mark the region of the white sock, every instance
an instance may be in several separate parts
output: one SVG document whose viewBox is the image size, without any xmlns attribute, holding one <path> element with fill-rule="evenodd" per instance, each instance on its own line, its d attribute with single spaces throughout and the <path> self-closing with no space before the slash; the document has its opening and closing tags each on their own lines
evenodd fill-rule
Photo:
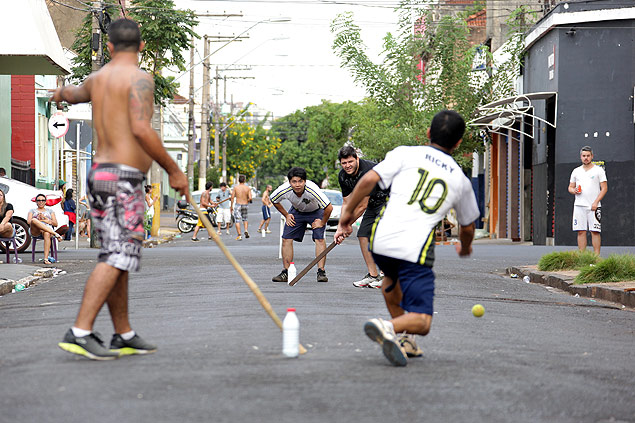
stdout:
<svg viewBox="0 0 635 423">
<path fill-rule="evenodd" d="M 394 332 L 394 326 L 392 322 L 388 321 L 384 321 L 386 326 L 389 327 L 392 332 Z"/>
<path fill-rule="evenodd" d="M 125 333 L 120 334 L 121 338 L 127 341 L 131 339 L 135 336 L 135 331 L 133 330 L 130 331 Z"/>
<path fill-rule="evenodd" d="M 74 327 L 71 328 L 71 329 L 75 337 L 83 337 L 88 335 L 91 334 L 91 331 L 78 328 Z"/>
</svg>

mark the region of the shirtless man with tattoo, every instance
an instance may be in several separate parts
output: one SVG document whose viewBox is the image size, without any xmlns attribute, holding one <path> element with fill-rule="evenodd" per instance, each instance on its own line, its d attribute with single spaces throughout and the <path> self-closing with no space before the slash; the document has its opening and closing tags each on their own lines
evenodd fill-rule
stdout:
<svg viewBox="0 0 635 423">
<path fill-rule="evenodd" d="M 130 326 L 128 315 L 128 273 L 139 270 L 144 231 L 143 227 L 144 199 L 143 182 L 153 160 L 167 171 L 171 187 L 188 196 L 188 180 L 165 150 L 159 137 L 151 126 L 154 104 L 154 84 L 152 76 L 138 68 L 138 54 L 143 48 L 139 26 L 132 20 L 120 19 L 110 24 L 108 49 L 113 59 L 100 70 L 92 74 L 79 86 L 67 86 L 57 89 L 51 100 L 55 102 L 81 103 L 92 102 L 93 121 L 98 137 L 98 146 L 88 178 L 89 201 L 92 215 L 101 244 L 98 263 L 86 282 L 82 302 L 75 322 L 58 345 L 64 350 L 96 360 L 109 360 L 128 354 L 145 354 L 155 352 L 157 347 L 141 339 Z M 92 330 L 97 314 L 106 302 L 115 331 L 108 349 Z"/>
</svg>

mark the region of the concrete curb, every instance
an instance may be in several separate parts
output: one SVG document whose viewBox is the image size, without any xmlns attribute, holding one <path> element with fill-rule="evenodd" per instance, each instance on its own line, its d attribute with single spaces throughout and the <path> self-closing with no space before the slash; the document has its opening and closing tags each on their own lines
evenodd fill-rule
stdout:
<svg viewBox="0 0 635 423">
<path fill-rule="evenodd" d="M 16 281 L 12 280 L 5 280 L 0 283 L 0 295 L 5 295 L 13 292 L 16 285 L 21 284 L 26 288 L 34 285 L 42 279 L 47 278 L 52 278 L 56 271 L 52 268 L 41 268 L 36 270 L 33 275 L 27 276 Z"/>
<path fill-rule="evenodd" d="M 506 269 L 508 275 L 515 274 L 520 278 L 528 276 L 531 282 L 545 285 L 560 289 L 574 295 L 581 297 L 595 298 L 620 304 L 627 307 L 635 308 L 635 282 L 584 284 L 585 285 L 573 284 L 578 271 L 558 272 L 542 272 L 537 270 L 535 266 L 527 266 L 515 267 L 513 266 Z"/>
<path fill-rule="evenodd" d="M 160 229 L 158 237 L 149 239 L 143 241 L 142 246 L 145 248 L 152 248 L 155 246 L 172 241 L 181 231 L 170 229 Z"/>
</svg>

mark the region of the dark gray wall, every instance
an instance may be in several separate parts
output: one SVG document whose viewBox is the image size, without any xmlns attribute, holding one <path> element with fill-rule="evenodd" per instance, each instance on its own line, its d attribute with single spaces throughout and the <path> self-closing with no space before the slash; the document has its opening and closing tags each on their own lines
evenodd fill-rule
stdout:
<svg viewBox="0 0 635 423">
<path fill-rule="evenodd" d="M 608 21 L 557 28 L 546 34 L 529 49 L 525 62 L 524 81 L 525 92 L 558 91 L 558 106 L 555 152 L 555 187 L 556 209 L 555 242 L 559 245 L 576 245 L 576 235 L 571 229 L 573 198 L 567 191 L 571 170 L 580 165 L 579 150 L 584 145 L 590 145 L 594 151 L 594 160 L 605 160 L 609 191 L 602 204 L 603 228 L 603 245 L 633 245 L 635 241 L 635 133 L 633 119 L 633 88 L 635 84 L 635 56 L 634 51 L 635 21 Z M 546 132 L 542 128 L 538 128 L 534 144 L 534 165 L 547 163 Z M 536 209 L 534 221 L 534 243 L 541 243 L 544 231 L 538 226 L 549 224 Z M 549 81 L 547 59 L 555 47 L 556 58 L 555 77 Z M 534 177 L 534 199 L 544 198 L 546 185 L 536 183 L 540 178 Z M 544 102 L 536 102 L 536 114 L 545 117 Z M 572 27 L 576 29 L 575 34 L 566 34 Z M 534 209 L 540 207 L 535 200 Z"/>
</svg>

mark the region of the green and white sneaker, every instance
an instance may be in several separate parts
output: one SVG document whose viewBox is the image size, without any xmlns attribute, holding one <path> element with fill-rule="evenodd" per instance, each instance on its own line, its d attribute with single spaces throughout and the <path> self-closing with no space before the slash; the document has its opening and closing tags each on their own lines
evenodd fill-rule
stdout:
<svg viewBox="0 0 635 423">
<path fill-rule="evenodd" d="M 108 350 L 104 345 L 99 335 L 94 333 L 81 337 L 76 337 L 73 333 L 71 328 L 66 333 L 62 342 L 58 343 L 58 346 L 62 349 L 68 352 L 79 355 L 95 360 L 112 360 L 119 357 L 119 353 Z"/>
<path fill-rule="evenodd" d="M 400 343 L 393 329 L 386 325 L 386 321 L 379 318 L 374 318 L 366 322 L 364 326 L 364 330 L 367 336 L 372 340 L 382 345 L 382 350 L 384 355 L 392 365 L 396 366 L 407 366 L 407 355 Z"/>
<path fill-rule="evenodd" d="M 401 346 L 406 353 L 408 357 L 420 357 L 423 355 L 423 351 L 420 349 L 416 343 L 414 334 L 409 334 L 403 333 L 399 335 L 399 342 Z"/>
<path fill-rule="evenodd" d="M 125 340 L 118 334 L 114 334 L 111 340 L 110 349 L 111 351 L 116 352 L 120 355 L 147 354 L 153 353 L 157 351 L 157 347 L 156 346 L 145 341 L 136 334 L 129 340 Z"/>
</svg>

